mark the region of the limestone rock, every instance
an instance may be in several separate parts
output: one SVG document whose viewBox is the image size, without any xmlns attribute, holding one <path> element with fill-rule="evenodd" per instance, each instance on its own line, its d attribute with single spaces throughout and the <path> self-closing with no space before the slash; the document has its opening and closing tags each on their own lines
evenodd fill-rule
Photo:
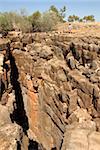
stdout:
<svg viewBox="0 0 100 150">
<path fill-rule="evenodd" d="M 22 134 L 21 128 L 17 125 L 15 124 L 7 124 L 4 126 L 0 127 L 0 150 L 7 150 L 5 149 L 12 150 L 17 150 L 18 146 L 18 143 L 20 143 L 20 140 L 22 136 L 21 134 Z"/>
<path fill-rule="evenodd" d="M 77 91 L 75 90 L 69 94 L 69 100 L 68 104 L 69 102 L 69 107 L 68 108 L 69 114 L 70 114 L 76 110 L 77 108 Z"/>
<path fill-rule="evenodd" d="M 73 85 L 75 87 L 82 90 L 83 92 L 89 95 L 91 94 L 92 96 L 93 92 L 93 85 L 91 83 L 90 84 L 88 80 L 85 79 L 87 78 L 83 78 L 85 77 L 80 74 L 82 73 L 79 73 L 79 72 L 75 70 L 76 71 L 70 71 L 68 75 L 69 80 Z"/>
<path fill-rule="evenodd" d="M 43 50 L 39 53 L 40 58 L 46 59 L 49 60 L 53 57 L 53 54 L 50 48 L 50 47 L 45 46 L 41 49 Z"/>
<path fill-rule="evenodd" d="M 86 109 L 82 109 L 81 107 L 81 109 L 79 108 L 75 111 L 74 112 L 74 113 L 79 120 L 80 123 L 85 120 L 91 120 L 92 119 L 90 115 L 88 113 Z"/>
<path fill-rule="evenodd" d="M 62 150 L 92 150 L 90 149 L 95 150 L 95 149 L 98 150 L 100 149 L 100 143 L 99 145 L 100 137 L 100 133 L 95 131 L 92 131 L 88 129 L 89 130 L 81 129 L 77 129 L 77 128 L 75 129 L 70 127 L 68 128 L 67 128 L 65 133 L 64 140 L 62 147 Z"/>
<path fill-rule="evenodd" d="M 93 61 L 92 62 L 90 67 L 94 70 L 96 70 L 98 67 L 98 65 L 96 61 L 95 60 Z"/>
<path fill-rule="evenodd" d="M 78 95 L 81 99 L 82 101 L 84 106 L 83 107 L 88 109 L 91 105 L 92 103 L 92 98 L 87 94 L 86 94 L 80 90 L 78 90 Z"/>
<path fill-rule="evenodd" d="M 0 129 L 1 127 L 2 126 L 7 123 L 11 123 L 9 111 L 8 111 L 7 107 L 0 104 L 0 111 L 1 109 L 0 114 Z"/>
<path fill-rule="evenodd" d="M 24 34 L 16 32 L 9 33 L 7 37 L 10 39 L 10 47 L 8 47 L 6 43 L 2 43 L 1 38 L 0 40 L 1 62 L 0 62 L 2 78 L 0 74 L 0 82 L 3 86 L 0 85 L 1 98 L 0 105 L 0 147 L 3 150 L 21 150 L 34 149 L 49 150 L 53 149 L 72 150 L 90 150 L 94 149 L 99 150 L 100 148 L 100 126 L 100 79 L 99 75 L 100 61 L 100 45 L 99 38 L 100 40 L 99 26 L 86 23 L 78 24 L 74 23 L 72 33 L 67 32 L 68 23 L 64 23 L 65 27 L 61 30 L 56 30 L 50 32 L 34 33 L 28 33 Z M 92 34 L 95 29 L 96 33 Z M 93 30 L 89 30 L 93 28 Z M 1 51 L 3 49 L 5 51 Z"/>
</svg>

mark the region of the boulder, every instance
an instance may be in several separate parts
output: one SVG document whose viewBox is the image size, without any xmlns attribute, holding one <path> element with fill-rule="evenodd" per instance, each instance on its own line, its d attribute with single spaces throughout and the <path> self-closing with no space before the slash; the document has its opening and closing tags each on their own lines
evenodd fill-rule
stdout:
<svg viewBox="0 0 100 150">
<path fill-rule="evenodd" d="M 99 150 L 100 148 L 100 143 L 99 145 L 100 139 L 100 133 L 92 130 L 92 131 L 89 129 L 76 128 L 78 127 L 75 128 L 75 125 L 73 126 L 71 125 L 67 127 L 66 130 L 64 137 L 64 139 L 61 150 L 96 150 L 94 149 Z"/>
<path fill-rule="evenodd" d="M 91 63 L 90 68 L 94 70 L 96 70 L 98 68 L 98 64 L 96 60 L 93 60 Z"/>
<path fill-rule="evenodd" d="M 75 70 L 75 60 L 73 56 L 71 56 L 67 58 L 68 60 L 67 59 L 69 67 L 73 70 L 74 68 Z"/>
<path fill-rule="evenodd" d="M 78 95 L 81 99 L 83 103 L 85 109 L 86 107 L 88 109 L 92 104 L 92 97 L 85 93 L 80 90 L 78 90 Z"/>
<path fill-rule="evenodd" d="M 21 146 L 21 145 L 20 141 L 22 137 L 21 133 L 22 135 L 22 131 L 20 127 L 21 126 L 19 126 L 16 124 L 7 124 L 4 126 L 0 127 L 0 149 L 3 150 L 7 150 L 5 149 L 10 150 L 16 150 L 18 147 L 18 142 L 20 146 Z"/>
<path fill-rule="evenodd" d="M 76 70 L 72 70 L 74 71 L 70 71 L 68 74 L 68 80 L 72 83 L 73 87 L 81 90 L 85 93 L 89 95 L 92 95 L 93 93 L 93 85 L 80 73 Z"/>
<path fill-rule="evenodd" d="M 73 113 L 77 108 L 77 101 L 78 99 L 77 94 L 77 90 L 75 90 L 73 91 L 69 93 L 68 94 L 69 98 L 68 105 L 69 103 L 68 107 L 68 110 L 69 114 Z"/>
<path fill-rule="evenodd" d="M 53 58 L 53 54 L 50 48 L 50 47 L 47 46 L 43 46 L 42 49 L 39 54 L 40 58 L 42 58 L 48 60 L 52 59 Z"/>
</svg>

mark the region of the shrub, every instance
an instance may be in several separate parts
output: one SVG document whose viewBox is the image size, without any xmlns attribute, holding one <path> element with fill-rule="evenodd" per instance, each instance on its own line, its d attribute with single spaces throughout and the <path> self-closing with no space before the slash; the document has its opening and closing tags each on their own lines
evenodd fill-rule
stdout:
<svg viewBox="0 0 100 150">
<path fill-rule="evenodd" d="M 49 11 L 46 12 L 41 15 L 41 18 L 40 16 L 36 23 L 37 29 L 39 31 L 49 31 L 53 30 L 53 29 L 55 26 L 55 24 L 56 26 L 59 21 L 59 19 L 55 12 Z"/>
<path fill-rule="evenodd" d="M 88 15 L 90 16 L 84 16 L 83 19 L 84 21 L 89 22 L 87 21 L 94 22 L 95 20 L 95 19 L 93 15 Z"/>
<path fill-rule="evenodd" d="M 17 29 L 22 31 L 23 32 L 31 32 L 32 30 L 32 25 L 30 21 L 29 21 L 27 17 L 24 17 L 20 16 L 19 15 L 18 20 L 15 21 L 15 25 Z"/>
<path fill-rule="evenodd" d="M 30 22 L 27 17 L 23 16 L 20 15 L 14 12 L 10 12 L 8 13 L 1 13 L 0 16 L 0 31 L 3 32 L 7 32 L 13 30 L 21 30 L 23 32 L 28 32 L 32 30 L 32 26 Z"/>
<path fill-rule="evenodd" d="M 37 23 L 38 21 L 37 20 L 41 17 L 41 13 L 38 11 L 37 11 L 32 14 L 32 15 L 28 17 L 28 19 L 32 25 L 33 29 L 33 31 L 37 30 Z"/>
<path fill-rule="evenodd" d="M 53 5 L 52 5 L 49 10 L 50 11 L 55 12 L 60 21 L 61 22 L 65 22 L 64 18 L 66 17 L 66 6 L 62 6 L 64 7 L 59 10 Z"/>
<path fill-rule="evenodd" d="M 11 23 L 11 18 L 10 18 L 8 13 L 1 13 L 0 16 L 0 32 L 7 32 L 12 30 L 13 28 L 12 21 Z"/>
<path fill-rule="evenodd" d="M 24 16 L 24 15 L 13 12 L 10 12 L 9 14 L 10 18 L 13 18 L 11 20 L 13 27 L 14 30 L 21 30 L 23 32 L 30 32 L 32 30 L 32 26 L 29 20 L 28 21 L 28 17 Z"/>
<path fill-rule="evenodd" d="M 80 21 L 80 18 L 78 16 L 74 15 L 70 15 L 68 18 L 68 22 L 71 22 Z"/>
<path fill-rule="evenodd" d="M 1 13 L 0 16 L 0 31 L 7 32 L 13 30 L 17 30 L 17 31 L 21 30 L 23 32 L 31 32 L 32 30 L 35 31 L 51 31 L 60 20 L 61 23 L 61 18 L 64 18 L 65 14 L 66 7 L 64 7 L 64 8 L 59 11 L 61 12 L 57 11 L 57 12 L 51 7 L 53 9 L 49 9 L 48 11 L 41 14 L 39 11 L 37 11 L 32 15 L 27 17 L 24 10 L 21 11 L 21 13 L 10 12 L 8 13 Z"/>
</svg>

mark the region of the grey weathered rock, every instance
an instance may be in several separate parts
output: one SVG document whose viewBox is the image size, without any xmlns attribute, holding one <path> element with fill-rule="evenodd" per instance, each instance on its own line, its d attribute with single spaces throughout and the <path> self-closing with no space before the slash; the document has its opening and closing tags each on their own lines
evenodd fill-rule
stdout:
<svg viewBox="0 0 100 150">
<path fill-rule="evenodd" d="M 68 64 L 71 69 L 75 69 L 75 60 L 73 56 L 68 56 L 67 54 L 67 60 Z"/>
<path fill-rule="evenodd" d="M 95 60 L 93 61 L 92 62 L 90 67 L 94 70 L 96 70 L 98 67 L 97 61 Z"/>
<path fill-rule="evenodd" d="M 97 75 L 100 76 L 100 70 L 97 70 Z"/>
<path fill-rule="evenodd" d="M 98 83 L 98 78 L 94 75 L 93 74 L 90 78 L 90 83 L 91 81 L 94 85 L 94 83 Z"/>
<path fill-rule="evenodd" d="M 53 54 L 50 48 L 51 47 L 45 46 L 43 46 L 41 52 L 39 54 L 40 58 L 46 59 L 49 60 L 53 58 Z"/>
</svg>

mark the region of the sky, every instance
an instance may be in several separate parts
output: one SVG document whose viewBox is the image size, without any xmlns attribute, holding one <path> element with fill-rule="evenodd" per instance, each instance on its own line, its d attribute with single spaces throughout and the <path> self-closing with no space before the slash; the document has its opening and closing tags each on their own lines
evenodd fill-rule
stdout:
<svg viewBox="0 0 100 150">
<path fill-rule="evenodd" d="M 59 9 L 63 7 L 65 5 L 67 8 L 66 15 L 66 19 L 69 15 L 73 15 L 74 14 L 79 16 L 82 17 L 86 15 L 94 15 L 96 20 L 100 22 L 100 0 L 0 0 L 0 12 L 9 11 L 17 11 L 23 8 L 25 8 L 27 10 L 28 14 L 30 14 L 35 11 L 37 10 L 41 10 L 39 11 L 43 12 L 47 10 L 48 10 L 51 5 L 54 5 Z"/>
</svg>

